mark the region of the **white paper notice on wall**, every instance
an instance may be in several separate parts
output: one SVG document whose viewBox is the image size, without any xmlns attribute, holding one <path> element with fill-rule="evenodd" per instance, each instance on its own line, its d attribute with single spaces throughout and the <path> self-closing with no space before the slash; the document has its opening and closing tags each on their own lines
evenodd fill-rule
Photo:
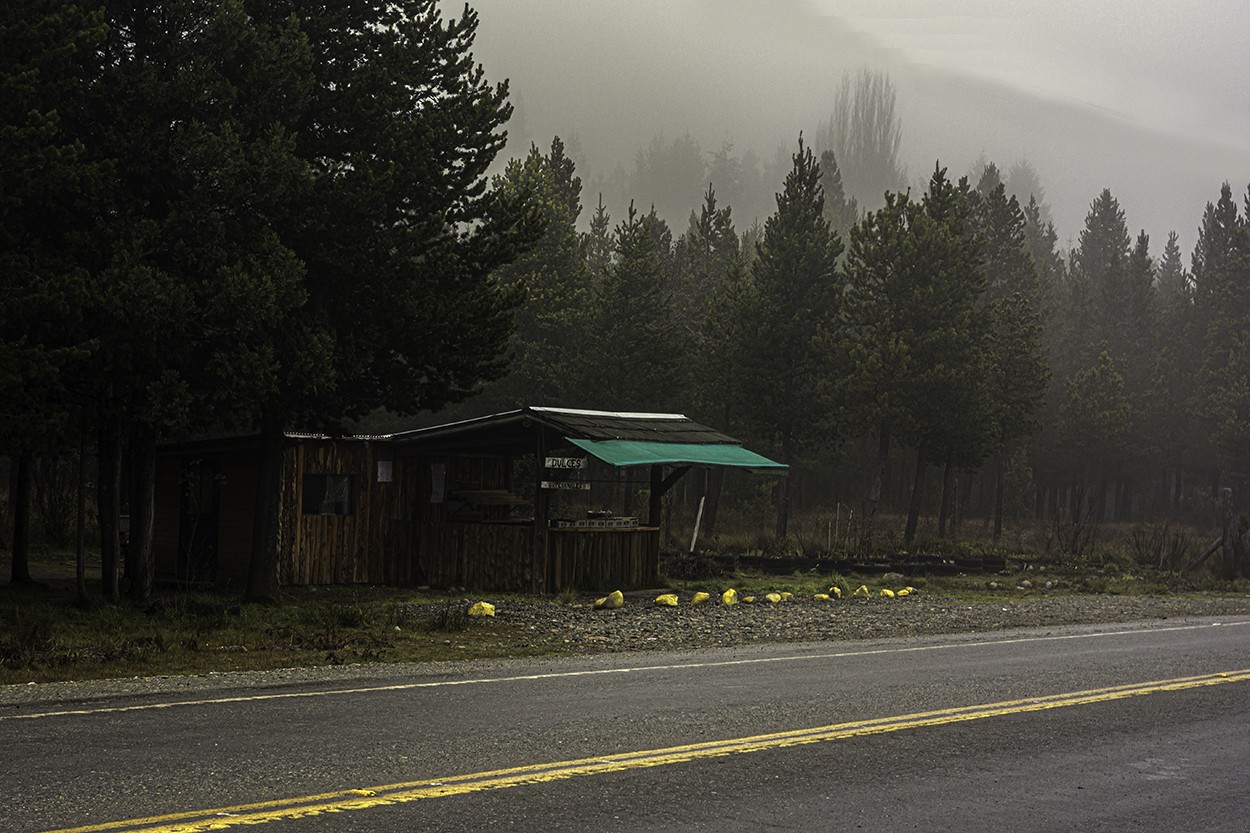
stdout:
<svg viewBox="0 0 1250 833">
<path fill-rule="evenodd" d="M 430 503 L 435 504 L 443 503 L 444 496 L 446 473 L 446 463 L 431 463 L 431 494 Z"/>
<path fill-rule="evenodd" d="M 393 461 L 377 461 L 377 482 L 382 483 L 388 483 L 393 481 Z"/>
</svg>

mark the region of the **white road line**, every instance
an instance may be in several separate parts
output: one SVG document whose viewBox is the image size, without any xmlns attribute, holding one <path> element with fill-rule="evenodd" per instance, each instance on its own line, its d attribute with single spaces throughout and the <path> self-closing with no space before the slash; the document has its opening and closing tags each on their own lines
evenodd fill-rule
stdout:
<svg viewBox="0 0 1250 833">
<path fill-rule="evenodd" d="M 697 662 L 541 673 L 537 674 L 407 683 L 302 692 L 284 692 L 121 706 L 77 709 L 25 714 L 0 715 L 0 721 L 161 710 L 173 708 L 290 699 L 297 699 L 450 687 L 523 682 L 620 674 L 637 674 L 661 671 L 704 669 L 795 662 L 819 661 L 857 657 L 926 652 L 1054 641 L 1063 641 L 1198 630 L 1220 627 L 1250 626 L 1250 619 L 1204 624 L 1085 633 L 987 640 L 774 657 Z"/>
</svg>

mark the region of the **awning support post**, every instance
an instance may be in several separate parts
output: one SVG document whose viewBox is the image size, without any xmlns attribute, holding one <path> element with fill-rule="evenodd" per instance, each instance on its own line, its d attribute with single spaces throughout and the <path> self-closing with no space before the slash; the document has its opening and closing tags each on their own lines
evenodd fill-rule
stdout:
<svg viewBox="0 0 1250 833">
<path fill-rule="evenodd" d="M 666 478 L 663 474 L 663 466 L 659 464 L 650 466 L 650 475 L 649 526 L 658 527 L 661 521 L 661 499 L 671 488 L 676 482 L 690 470 L 691 466 L 680 466 L 674 469 Z"/>
</svg>

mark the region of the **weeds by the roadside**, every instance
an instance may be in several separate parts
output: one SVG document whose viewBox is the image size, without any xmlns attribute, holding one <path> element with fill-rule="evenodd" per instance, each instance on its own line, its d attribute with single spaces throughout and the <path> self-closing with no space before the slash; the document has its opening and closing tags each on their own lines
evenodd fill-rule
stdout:
<svg viewBox="0 0 1250 833">
<path fill-rule="evenodd" d="M 270 668 L 355 662 L 408 661 L 527 655 L 552 650 L 501 622 L 480 623 L 467 617 L 468 600 L 391 588 L 306 588 L 289 590 L 278 605 L 250 605 L 210 593 L 172 593 L 160 595 L 147 605 L 97 603 L 86 608 L 75 607 L 71 592 L 43 587 L 20 588 L 0 584 L 0 683 Z M 452 643 L 446 635 L 471 630 L 473 638 Z"/>
<path fill-rule="evenodd" d="M 420 661 L 533 655 L 568 650 L 563 640 L 512 624 L 504 613 L 494 620 L 468 617 L 471 598 L 385 587 L 289 588 L 277 605 L 248 605 L 230 597 L 209 593 L 168 592 L 141 606 L 130 603 L 76 606 L 72 589 L 0 585 L 0 683 L 261 669 L 356 662 Z M 1128 595 L 1207 592 L 1250 593 L 1250 580 L 1224 581 L 1208 570 L 1186 575 L 1140 563 L 1157 558 L 1156 538 L 1142 538 L 1142 558 L 1108 557 L 1077 569 L 1046 556 L 1009 556 L 1005 572 L 946 576 L 896 576 L 843 574 L 814 570 L 782 575 L 751 574 L 738 571 L 684 578 L 667 577 L 664 585 L 687 598 L 697 590 L 719 594 L 732 587 L 742 596 L 787 591 L 804 600 L 838 586 L 847 597 L 861 584 L 867 584 L 874 595 L 882 588 L 916 587 L 923 595 L 940 595 L 976 603 L 1011 597 L 1073 593 Z M 554 601 L 586 604 L 591 597 L 569 591 Z M 487 597 L 506 610 L 510 597 L 497 594 Z M 1162 538 L 1165 554 L 1175 537 Z"/>
</svg>

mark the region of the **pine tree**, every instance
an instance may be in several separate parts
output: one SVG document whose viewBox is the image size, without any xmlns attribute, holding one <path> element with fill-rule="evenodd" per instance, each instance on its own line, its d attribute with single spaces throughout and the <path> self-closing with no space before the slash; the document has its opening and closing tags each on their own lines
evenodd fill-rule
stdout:
<svg viewBox="0 0 1250 833">
<path fill-rule="evenodd" d="M 1013 196 L 1009 198 L 995 166 L 989 164 L 978 183 L 974 215 L 982 247 L 982 261 L 986 279 L 986 314 L 988 318 L 988 386 L 994 425 L 993 447 L 996 454 L 996 475 L 994 523 L 995 539 L 1001 534 L 1004 508 L 1005 465 L 1020 440 L 1038 429 L 1037 413 L 1043 401 L 1050 379 L 1043 344 L 1043 309 L 1034 263 L 1039 259 L 1029 253 L 1026 232 L 1029 221 Z"/>
<path fill-rule="evenodd" d="M 744 268 L 739 239 L 734 227 L 731 207 L 719 207 L 715 190 L 709 184 L 700 213 L 691 215 L 689 227 L 674 247 L 678 288 L 677 298 L 678 318 L 686 334 L 690 352 L 690 373 L 693 413 L 732 432 L 736 418 L 733 392 L 736 386 L 733 352 L 733 334 L 743 290 Z"/>
<path fill-rule="evenodd" d="M 15 477 L 11 577 L 14 582 L 29 582 L 29 499 L 35 455 L 61 444 L 83 402 L 73 395 L 77 376 L 94 345 L 82 325 L 88 301 L 86 271 L 75 256 L 89 227 L 92 211 L 101 191 L 104 171 L 89 159 L 79 130 L 92 79 L 98 75 L 98 49 L 105 34 L 99 15 L 79 6 L 41 0 L 16 0 L 0 8 L 0 454 L 8 455 Z"/>
<path fill-rule="evenodd" d="M 1009 196 L 1014 196 L 1022 207 L 1033 203 L 1037 209 L 1037 219 L 1039 227 L 1053 226 L 1053 219 L 1049 205 L 1046 201 L 1046 194 L 1038 173 L 1030 161 L 1023 158 L 1012 165 L 1005 180 L 1006 191 Z"/>
<path fill-rule="evenodd" d="M 1073 515 L 1100 517 L 1106 502 L 1108 481 L 1122 461 L 1126 442 L 1132 431 L 1133 421 L 1133 408 L 1125 392 L 1123 379 L 1109 353 L 1104 350 L 1093 364 L 1080 370 L 1066 383 L 1065 396 L 1058 415 L 1057 431 L 1062 441 L 1074 488 L 1072 510 Z"/>
<path fill-rule="evenodd" d="M 1208 206 L 1194 259 L 1194 270 L 1197 293 L 1196 303 L 1200 319 L 1206 322 L 1201 374 L 1201 405 L 1209 427 L 1217 469 L 1232 476 L 1240 486 L 1250 482 L 1250 380 L 1250 189 L 1245 200 L 1245 215 L 1239 215 L 1226 183 L 1213 214 Z"/>
<path fill-rule="evenodd" d="M 821 339 L 835 330 L 838 293 L 836 267 L 843 246 L 823 216 L 824 202 L 820 166 L 801 138 L 782 192 L 776 195 L 776 211 L 766 221 L 751 270 L 737 331 L 742 339 L 737 350 L 744 422 L 748 429 L 787 464 L 792 464 L 828 430 L 829 409 L 819 394 L 831 372 L 827 351 L 820 348 Z M 783 538 L 788 531 L 789 477 L 779 489 L 777 534 Z"/>
<path fill-rule="evenodd" d="M 589 231 L 581 236 L 581 251 L 592 285 L 597 285 L 605 279 L 612 262 L 611 220 L 600 192 L 596 207 L 591 217 Z"/>
<path fill-rule="evenodd" d="M 1095 355 L 1102 349 L 1108 349 L 1114 361 L 1123 362 L 1128 356 L 1131 322 L 1124 314 L 1128 295 L 1127 265 L 1130 251 L 1130 242 L 1123 211 L 1109 189 L 1104 189 L 1091 204 L 1078 245 L 1072 256 L 1074 271 L 1078 272 L 1087 289 L 1092 307 L 1091 330 L 1084 334 L 1088 354 Z"/>
<path fill-rule="evenodd" d="M 923 496 L 925 468 L 933 464 L 944 465 L 948 474 L 943 481 L 949 485 L 954 468 L 974 469 L 979 466 L 993 445 L 993 418 L 987 381 L 989 370 L 986 342 L 990 329 L 982 310 L 986 286 L 982 262 L 982 242 L 974 226 L 972 197 L 966 179 L 953 184 L 939 164 L 931 177 L 922 202 L 924 221 L 913 228 L 922 272 L 919 309 L 925 317 L 914 320 L 916 346 L 907 402 L 913 432 L 910 438 L 917 449 L 915 476 L 905 538 L 909 544 L 914 538 Z"/>
<path fill-rule="evenodd" d="M 1192 455 L 1192 426 L 1197 423 L 1196 375 L 1191 369 L 1201 365 L 1201 339 L 1195 328 L 1192 281 L 1183 265 L 1177 234 L 1174 230 L 1169 236 L 1159 263 L 1156 282 L 1158 312 L 1156 329 L 1153 335 L 1153 361 L 1145 422 L 1148 442 L 1156 451 L 1161 477 L 1160 495 L 1174 508 L 1182 497 L 1184 467 Z"/>
<path fill-rule="evenodd" d="M 916 450 L 916 476 L 908 533 L 914 535 L 924 468 L 937 461 L 974 467 L 986 451 L 990 425 L 984 354 L 986 319 L 979 313 L 986 283 L 979 264 L 979 243 L 970 226 L 969 190 L 965 182 L 951 184 L 940 166 L 936 167 L 923 203 L 915 203 L 906 195 L 888 194 L 885 208 L 868 216 L 854 229 L 845 268 L 847 287 L 844 300 L 848 335 L 847 403 L 856 424 L 875 428 L 878 445 L 876 470 L 865 503 L 865 514 L 871 516 L 879 503 L 892 442 L 910 442 Z"/>
<path fill-rule="evenodd" d="M 858 204 L 853 196 L 848 196 L 843 185 L 842 177 L 833 150 L 826 150 L 821 154 L 820 161 L 822 175 L 821 184 L 825 197 L 824 217 L 840 240 L 845 240 L 849 238 L 850 231 L 859 220 Z"/>
<path fill-rule="evenodd" d="M 614 230 L 614 260 L 603 281 L 595 286 L 590 322 L 596 349 L 581 352 L 579 393 L 591 406 L 614 410 L 660 410 L 671 406 L 682 369 L 683 346 L 674 318 L 672 296 L 663 264 L 670 254 L 659 245 L 665 234 L 655 228 L 660 219 L 652 213 L 641 217 L 631 202 L 625 218 Z"/>
<path fill-rule="evenodd" d="M 1237 230 L 1239 222 L 1237 206 L 1233 198 L 1230 185 L 1226 182 L 1221 186 L 1220 196 L 1216 204 L 1208 203 L 1204 211 L 1197 240 L 1191 261 L 1191 273 L 1193 278 L 1195 310 L 1197 314 L 1199 328 L 1205 339 L 1208 329 L 1218 313 L 1218 301 L 1216 297 L 1216 288 L 1222 275 L 1226 273 L 1235 256 Z"/>
<path fill-rule="evenodd" d="M 516 311 L 512 348 L 513 356 L 508 375 L 491 385 L 475 401 L 479 410 L 484 407 L 492 411 L 529 404 L 571 405 L 572 372 L 587 337 L 585 316 L 589 305 L 590 277 L 576 226 L 580 210 L 581 183 L 559 137 L 555 137 L 547 155 L 534 146 L 524 160 L 512 160 L 494 182 L 495 190 L 516 202 L 531 201 L 543 220 L 544 232 L 533 248 L 497 272 L 498 281 L 524 295 L 525 301 Z"/>
<path fill-rule="evenodd" d="M 648 200 L 658 215 L 668 221 L 678 221 L 686 215 L 693 195 L 699 192 L 707 180 L 707 169 L 700 146 L 688 133 L 669 142 L 662 136 L 656 137 L 645 149 L 638 152 L 628 185 L 628 195 L 637 202 Z"/>
</svg>

